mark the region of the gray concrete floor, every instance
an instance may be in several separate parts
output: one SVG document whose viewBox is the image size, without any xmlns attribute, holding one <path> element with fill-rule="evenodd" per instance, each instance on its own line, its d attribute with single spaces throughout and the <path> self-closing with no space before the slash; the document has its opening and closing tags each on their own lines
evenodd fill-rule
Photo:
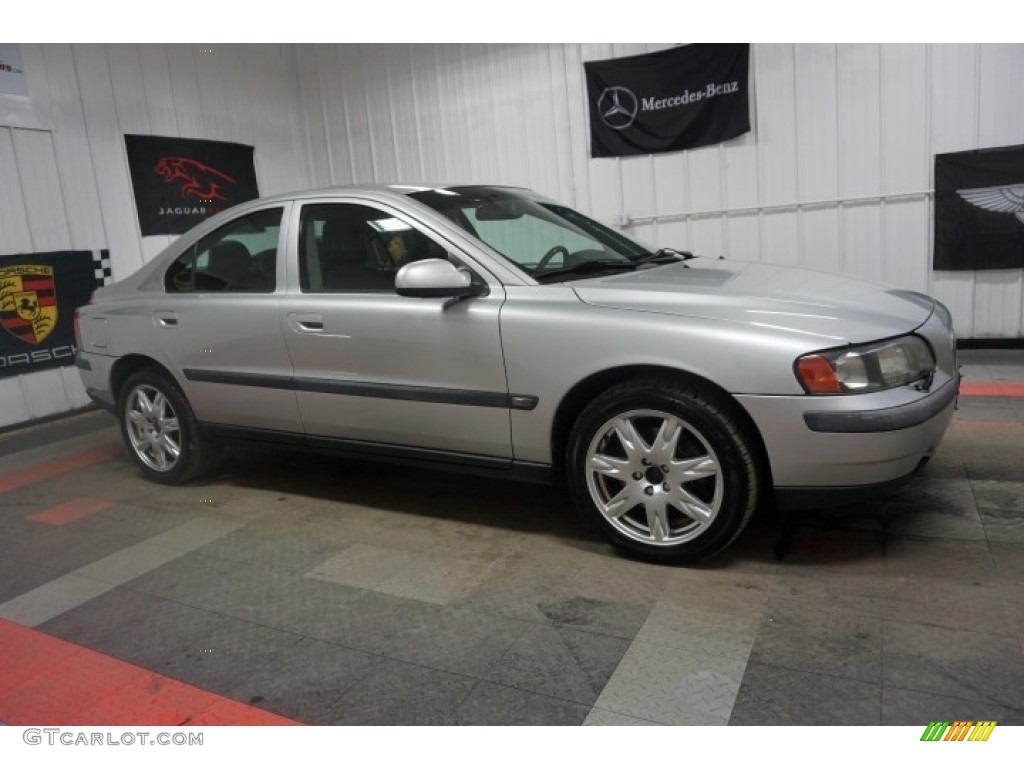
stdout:
<svg viewBox="0 0 1024 768">
<path fill-rule="evenodd" d="M 894 724 L 924 726 L 931 720 L 993 720 L 1024 725 L 1024 398 L 966 397 L 939 453 L 918 477 L 893 494 L 854 507 L 784 516 L 760 515 L 728 552 L 697 568 L 660 567 L 624 559 L 578 522 L 563 490 L 287 453 L 235 456 L 219 473 L 189 487 L 165 488 L 145 482 L 127 459 L 112 417 L 95 413 L 0 436 L 0 477 L 98 447 L 110 447 L 110 460 L 0 493 L 0 616 L 211 691 L 311 724 Z M 1024 352 L 965 352 L 967 382 L 1024 381 Z M 100 499 L 111 505 L 64 526 L 44 526 L 26 518 L 72 499 Z"/>
</svg>

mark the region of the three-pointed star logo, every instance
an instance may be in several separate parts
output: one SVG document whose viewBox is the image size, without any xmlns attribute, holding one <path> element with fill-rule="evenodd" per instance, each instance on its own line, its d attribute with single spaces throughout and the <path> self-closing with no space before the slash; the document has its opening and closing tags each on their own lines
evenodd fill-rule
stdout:
<svg viewBox="0 0 1024 768">
<path fill-rule="evenodd" d="M 635 119 L 638 109 L 638 101 L 635 95 L 629 89 L 619 86 L 614 86 L 605 89 L 599 98 L 597 106 L 602 120 L 608 127 L 614 130 L 622 130 L 630 126 Z"/>
<path fill-rule="evenodd" d="M 1013 185 L 957 190 L 957 194 L 966 201 L 979 208 L 990 211 L 1013 214 L 1024 224 L 1024 184 L 1017 184 Z"/>
</svg>

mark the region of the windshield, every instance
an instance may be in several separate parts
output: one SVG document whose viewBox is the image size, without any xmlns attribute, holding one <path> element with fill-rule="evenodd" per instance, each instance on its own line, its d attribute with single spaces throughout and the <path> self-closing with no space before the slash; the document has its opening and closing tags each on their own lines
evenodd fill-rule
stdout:
<svg viewBox="0 0 1024 768">
<path fill-rule="evenodd" d="M 655 252 L 615 231 L 596 222 L 569 208 L 528 196 L 512 189 L 485 187 L 458 187 L 446 189 L 433 189 L 414 192 L 410 196 L 438 211 L 541 282 L 562 281 L 621 271 L 632 271 L 664 255 L 670 260 L 678 260 L 678 256 L 668 256 L 667 250 Z"/>
</svg>

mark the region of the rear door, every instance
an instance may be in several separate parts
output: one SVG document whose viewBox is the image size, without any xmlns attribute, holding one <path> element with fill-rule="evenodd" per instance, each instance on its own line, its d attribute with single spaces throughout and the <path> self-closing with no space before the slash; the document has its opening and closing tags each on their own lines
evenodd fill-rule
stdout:
<svg viewBox="0 0 1024 768">
<path fill-rule="evenodd" d="M 478 268 L 474 274 L 488 285 L 488 295 L 462 300 L 401 297 L 394 292 L 394 274 L 406 262 L 426 258 L 449 258 L 464 266 L 454 247 L 407 214 L 385 203 L 335 199 L 297 202 L 292 217 L 290 292 L 281 309 L 286 341 L 293 364 L 300 414 L 312 442 L 319 438 L 368 450 L 426 457 L 443 451 L 443 458 L 473 462 L 478 458 L 509 460 L 512 456 L 508 395 L 499 329 L 499 312 L 505 296 L 501 283 Z"/>
<path fill-rule="evenodd" d="M 152 312 L 154 335 L 166 358 L 174 363 L 192 407 L 201 422 L 281 431 L 302 434 L 295 394 L 291 387 L 292 368 L 279 320 L 286 272 L 281 250 L 283 225 L 292 204 L 278 204 L 239 216 L 187 248 L 164 272 L 164 293 Z"/>
</svg>

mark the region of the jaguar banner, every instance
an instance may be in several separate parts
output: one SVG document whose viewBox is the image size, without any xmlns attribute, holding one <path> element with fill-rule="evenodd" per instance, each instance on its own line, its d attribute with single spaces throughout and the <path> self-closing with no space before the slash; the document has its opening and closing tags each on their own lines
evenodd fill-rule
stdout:
<svg viewBox="0 0 1024 768">
<path fill-rule="evenodd" d="M 74 310 L 88 302 L 94 289 L 104 284 L 109 275 L 109 252 L 104 251 L 64 251 L 0 256 L 0 378 L 61 366 L 73 365 L 76 352 L 74 329 Z"/>
<path fill-rule="evenodd" d="M 748 83 L 749 44 L 710 44 L 698 43 L 648 54 L 585 63 L 591 135 L 591 156 L 606 157 L 672 152 L 726 141 L 750 131 Z"/>
<path fill-rule="evenodd" d="M 237 204 L 259 197 L 254 162 L 254 147 L 246 145 L 224 142 L 138 135 L 124 135 L 138 217 L 142 235 L 181 234 L 212 215 Z"/>
<path fill-rule="evenodd" d="M 1024 144 L 935 155 L 935 229 L 933 267 L 937 270 L 980 270 L 1024 268 Z"/>
</svg>

